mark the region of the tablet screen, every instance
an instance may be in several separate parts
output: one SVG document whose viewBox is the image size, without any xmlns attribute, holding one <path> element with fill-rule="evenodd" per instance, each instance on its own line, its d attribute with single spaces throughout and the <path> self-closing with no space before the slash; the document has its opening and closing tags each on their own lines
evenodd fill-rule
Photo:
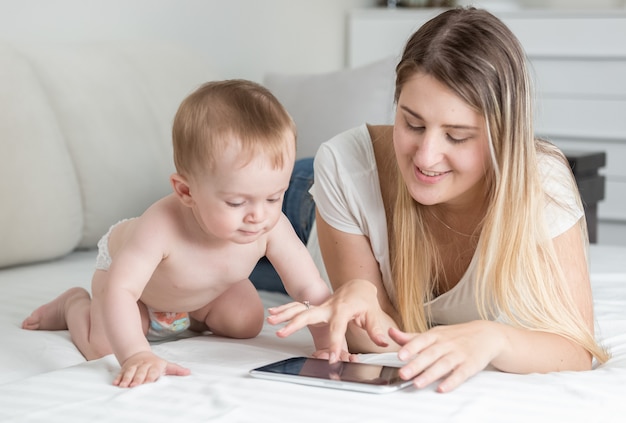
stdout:
<svg viewBox="0 0 626 423">
<path fill-rule="evenodd" d="M 395 390 L 410 385 L 412 381 L 403 381 L 398 374 L 399 368 L 374 364 L 354 362 L 339 362 L 331 364 L 327 360 L 302 357 L 294 357 L 254 369 L 250 372 L 253 376 L 264 377 L 276 380 L 282 380 L 313 385 L 371 392 L 379 392 Z"/>
</svg>

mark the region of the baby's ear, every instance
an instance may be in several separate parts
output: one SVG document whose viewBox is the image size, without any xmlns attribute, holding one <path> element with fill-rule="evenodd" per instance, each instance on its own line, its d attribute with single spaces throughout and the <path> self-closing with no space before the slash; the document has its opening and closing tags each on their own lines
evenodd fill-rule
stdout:
<svg viewBox="0 0 626 423">
<path fill-rule="evenodd" d="M 185 206 L 192 207 L 193 201 L 190 191 L 189 183 L 185 177 L 177 173 L 175 173 L 170 176 L 170 182 L 172 186 L 174 193 Z"/>
</svg>

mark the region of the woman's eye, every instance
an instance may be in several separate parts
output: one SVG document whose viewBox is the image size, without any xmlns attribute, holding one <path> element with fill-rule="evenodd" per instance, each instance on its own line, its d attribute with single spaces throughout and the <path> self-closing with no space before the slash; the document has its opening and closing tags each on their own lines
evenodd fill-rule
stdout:
<svg viewBox="0 0 626 423">
<path fill-rule="evenodd" d="M 447 134 L 448 139 L 452 142 L 455 143 L 462 143 L 468 140 L 471 137 L 455 137 L 449 134 Z"/>
<path fill-rule="evenodd" d="M 423 131 L 424 129 L 424 127 L 419 125 L 415 125 L 408 122 L 407 123 L 407 127 L 412 131 Z"/>
</svg>

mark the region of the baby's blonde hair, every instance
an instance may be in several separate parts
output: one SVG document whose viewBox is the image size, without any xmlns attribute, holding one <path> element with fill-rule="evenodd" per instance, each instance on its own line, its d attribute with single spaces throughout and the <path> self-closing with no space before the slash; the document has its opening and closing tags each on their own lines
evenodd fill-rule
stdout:
<svg viewBox="0 0 626 423">
<path fill-rule="evenodd" d="M 295 143 L 296 131 L 294 122 L 283 106 L 268 89 L 254 82 L 238 79 L 209 82 L 199 87 L 182 102 L 175 116 L 172 130 L 174 161 L 177 172 L 182 175 L 188 175 L 213 169 L 221 154 L 232 142 L 238 142 L 243 160 L 249 160 L 258 154 L 266 154 L 275 168 L 282 168 L 284 164 L 286 147 L 291 142 Z"/>
</svg>

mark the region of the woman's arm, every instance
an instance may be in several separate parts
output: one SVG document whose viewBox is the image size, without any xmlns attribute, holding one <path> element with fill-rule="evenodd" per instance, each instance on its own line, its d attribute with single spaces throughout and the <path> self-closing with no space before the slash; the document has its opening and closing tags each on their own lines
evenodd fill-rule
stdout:
<svg viewBox="0 0 626 423">
<path fill-rule="evenodd" d="M 398 327 L 397 322 L 398 316 L 388 297 L 382 281 L 381 271 L 372 251 L 369 241 L 365 236 L 345 233 L 333 228 L 317 213 L 316 222 L 320 247 L 328 276 L 335 293 L 338 314 L 332 319 L 335 323 L 342 327 L 347 324 L 346 338 L 351 352 L 377 352 L 389 350 L 389 346 L 383 347 L 374 343 L 366 330 L 370 324 L 377 332 L 377 337 L 386 337 L 388 327 Z M 393 345 L 391 349 L 396 350 L 397 346 Z"/>
<path fill-rule="evenodd" d="M 503 354 L 495 359 L 492 364 L 504 371 L 520 373 L 541 372 L 560 370 L 587 370 L 591 368 L 591 355 L 582 347 L 557 335 L 532 333 L 538 343 L 535 351 L 542 353 L 529 355 L 525 360 L 515 360 L 515 357 L 508 357 L 508 354 Z M 594 329 L 592 293 L 589 277 L 589 273 L 585 251 L 586 248 L 578 222 L 564 233 L 553 239 L 555 250 L 565 278 L 564 287 L 569 293 L 578 312 L 593 335 Z M 512 352 L 523 350 L 523 346 L 526 342 L 522 336 L 517 343 L 517 336 L 510 337 L 511 348 Z"/>
<path fill-rule="evenodd" d="M 321 305 L 306 311 L 292 303 L 269 309 L 271 316 L 267 319 L 272 325 L 288 321 L 287 325 L 276 332 L 279 337 L 286 337 L 306 326 L 328 323 L 330 331 L 329 357 L 331 362 L 342 356 L 343 347 L 347 339 L 350 353 L 395 351 L 399 348 L 387 335 L 389 327 L 399 327 L 394 319 L 397 315 L 388 298 L 384 288 L 378 266 L 366 237 L 342 232 L 332 228 L 317 214 L 318 235 L 326 269 L 334 289 L 333 295 Z"/>
<path fill-rule="evenodd" d="M 475 321 L 462 324 L 436 327 L 422 334 L 412 334 L 391 330 L 390 335 L 400 345 L 399 358 L 408 362 L 401 370 L 401 377 L 414 380 L 415 385 L 420 388 L 441 379 L 437 388 L 439 392 L 448 392 L 490 364 L 504 372 L 525 374 L 569 370 L 589 370 L 591 366 L 591 354 L 581 346 L 557 334 L 517 328 L 501 323 L 489 321 Z M 590 329 L 593 330 L 592 300 L 583 240 L 580 228 L 576 225 L 554 239 L 556 252 L 565 275 L 565 288 L 569 290 L 577 309 Z"/>
</svg>

